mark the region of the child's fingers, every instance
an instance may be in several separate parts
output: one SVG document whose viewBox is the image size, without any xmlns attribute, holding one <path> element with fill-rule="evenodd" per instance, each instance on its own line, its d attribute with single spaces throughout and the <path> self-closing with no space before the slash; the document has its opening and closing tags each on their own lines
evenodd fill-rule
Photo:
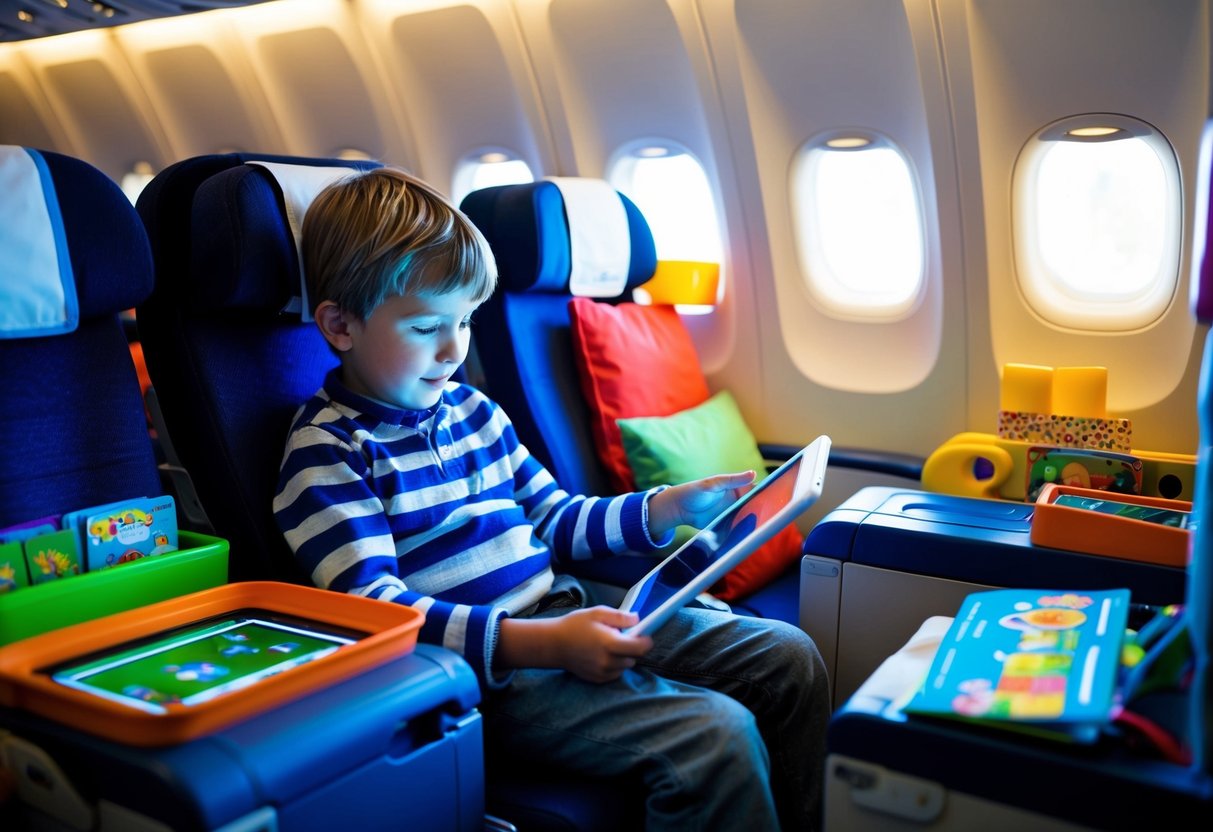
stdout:
<svg viewBox="0 0 1213 832">
<path fill-rule="evenodd" d="M 746 471 L 740 472 L 723 474 L 710 478 L 711 487 L 715 490 L 727 490 L 741 488 L 751 483 L 756 478 L 756 472 L 751 469 Z"/>
</svg>

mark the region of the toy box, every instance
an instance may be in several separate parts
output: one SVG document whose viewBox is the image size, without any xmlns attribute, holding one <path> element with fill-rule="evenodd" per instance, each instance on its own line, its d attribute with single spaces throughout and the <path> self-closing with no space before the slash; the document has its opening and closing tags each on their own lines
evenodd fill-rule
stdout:
<svg viewBox="0 0 1213 832">
<path fill-rule="evenodd" d="M 1032 520 L 1031 541 L 1037 545 L 1183 568 L 1187 566 L 1191 532 L 1191 502 L 1127 494 L 1114 494 L 1103 491 L 1049 484 L 1039 494 Z"/>
<path fill-rule="evenodd" d="M 183 530 L 179 535 L 182 548 L 177 552 L 132 562 L 119 568 L 78 575 L 0 594 L 0 646 L 57 628 L 226 583 L 229 545 L 225 539 Z"/>
</svg>

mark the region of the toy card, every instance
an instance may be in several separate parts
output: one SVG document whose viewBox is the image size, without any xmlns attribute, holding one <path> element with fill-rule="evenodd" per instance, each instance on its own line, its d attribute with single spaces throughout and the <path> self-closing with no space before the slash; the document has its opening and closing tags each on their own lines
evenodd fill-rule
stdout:
<svg viewBox="0 0 1213 832">
<path fill-rule="evenodd" d="M 0 543 L 19 542 L 44 533 L 61 529 L 61 515 L 52 515 L 17 524 L 0 529 Z"/>
<path fill-rule="evenodd" d="M 32 584 L 39 584 L 65 577 L 80 574 L 82 570 L 80 557 L 75 534 L 70 528 L 37 535 L 24 541 L 25 560 Z"/>
<path fill-rule="evenodd" d="M 93 571 L 123 564 L 145 557 L 176 551 L 178 547 L 178 532 L 175 502 L 170 495 L 149 498 L 144 497 L 110 505 L 85 516 L 83 524 L 87 570 Z"/>
<path fill-rule="evenodd" d="M 59 516 L 50 516 L 24 522 L 0 529 L 0 595 L 24 586 L 28 586 L 30 582 L 29 570 L 26 561 L 24 541 L 32 537 L 49 532 L 55 532 L 59 527 Z"/>
<path fill-rule="evenodd" d="M 23 544 L 17 540 L 12 542 L 0 543 L 0 594 L 8 592 L 29 584 L 28 570 L 25 562 Z"/>
<path fill-rule="evenodd" d="M 0 593 L 70 575 L 79 574 L 81 569 L 74 536 L 61 530 L 60 515 L 51 515 L 0 529 Z"/>
<path fill-rule="evenodd" d="M 144 499 L 145 494 L 138 497 L 130 497 L 119 501 L 91 506 L 64 513 L 61 519 L 61 528 L 72 531 L 76 539 L 77 551 L 86 552 L 85 522 L 88 517 L 111 509 L 116 509 L 136 499 Z"/>
</svg>

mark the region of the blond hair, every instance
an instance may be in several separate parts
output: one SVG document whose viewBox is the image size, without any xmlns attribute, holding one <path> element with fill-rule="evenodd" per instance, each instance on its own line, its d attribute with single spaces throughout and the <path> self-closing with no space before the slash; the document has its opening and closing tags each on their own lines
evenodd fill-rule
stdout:
<svg viewBox="0 0 1213 832">
<path fill-rule="evenodd" d="M 496 266 L 487 243 L 477 228 L 442 195 L 425 182 L 398 169 L 383 166 L 338 180 L 323 189 L 307 210 L 302 230 L 302 259 L 311 312 L 323 301 L 331 301 L 343 310 L 365 321 L 386 298 L 403 294 L 436 295 L 469 290 L 477 303 L 489 298 L 496 284 Z"/>
</svg>

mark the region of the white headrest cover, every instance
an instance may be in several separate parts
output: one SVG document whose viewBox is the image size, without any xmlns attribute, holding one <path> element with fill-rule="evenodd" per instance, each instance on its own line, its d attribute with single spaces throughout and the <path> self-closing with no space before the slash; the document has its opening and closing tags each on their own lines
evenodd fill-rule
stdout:
<svg viewBox="0 0 1213 832">
<path fill-rule="evenodd" d="M 571 266 L 569 289 L 571 294 L 590 297 L 617 297 L 625 290 L 630 266 L 631 252 L 627 213 L 617 191 L 609 183 L 599 179 L 554 177 L 548 179 L 560 189 L 564 201 L 570 236 Z"/>
<path fill-rule="evenodd" d="M 0 146 L 0 338 L 17 338 L 61 334 L 74 331 L 80 323 L 76 287 L 57 197 L 45 162 L 37 151 L 15 146 Z"/>
<path fill-rule="evenodd" d="M 295 242 L 300 272 L 299 296 L 292 301 L 284 311 L 298 311 L 303 321 L 312 321 L 310 306 L 308 302 L 301 249 L 301 234 L 303 222 L 307 209 L 318 194 L 331 183 L 356 172 L 350 167 L 330 167 L 288 164 L 260 161 L 250 161 L 246 163 L 263 167 L 274 177 L 284 196 L 288 223 Z"/>
</svg>

